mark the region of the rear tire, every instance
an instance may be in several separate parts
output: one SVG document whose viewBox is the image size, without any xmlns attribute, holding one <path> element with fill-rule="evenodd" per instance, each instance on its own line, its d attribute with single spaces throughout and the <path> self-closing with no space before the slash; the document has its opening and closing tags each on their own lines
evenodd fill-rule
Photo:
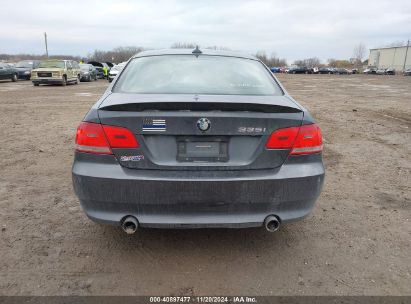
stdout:
<svg viewBox="0 0 411 304">
<path fill-rule="evenodd" d="M 13 74 L 11 80 L 13 81 L 11 82 L 15 82 L 19 79 L 18 78 L 16 74 Z"/>
<path fill-rule="evenodd" d="M 34 86 L 39 86 L 39 83 L 33 83 Z"/>
</svg>

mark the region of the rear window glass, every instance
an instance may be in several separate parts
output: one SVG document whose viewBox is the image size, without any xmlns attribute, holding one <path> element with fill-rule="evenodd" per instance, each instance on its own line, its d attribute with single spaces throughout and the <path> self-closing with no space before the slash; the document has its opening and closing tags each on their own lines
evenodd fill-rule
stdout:
<svg viewBox="0 0 411 304">
<path fill-rule="evenodd" d="M 64 61 L 44 61 L 40 63 L 39 68 L 63 68 L 64 70 L 65 66 Z"/>
<path fill-rule="evenodd" d="M 232 57 L 201 55 L 197 57 L 193 55 L 162 55 L 136 58 L 131 61 L 121 75 L 113 90 L 115 92 L 127 93 L 158 94 L 204 94 L 227 95 L 282 95 L 282 91 L 273 79 L 269 71 L 258 61 L 249 59 Z"/>
</svg>

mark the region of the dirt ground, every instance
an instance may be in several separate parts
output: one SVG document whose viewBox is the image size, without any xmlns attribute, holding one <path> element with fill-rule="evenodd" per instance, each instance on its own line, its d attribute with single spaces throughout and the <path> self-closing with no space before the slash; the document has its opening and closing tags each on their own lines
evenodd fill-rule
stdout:
<svg viewBox="0 0 411 304">
<path fill-rule="evenodd" d="M 277 233 L 269 234 L 262 229 L 224 230 L 143 230 L 132 236 L 125 235 L 119 228 L 95 224 L 86 218 L 72 190 L 71 175 L 75 129 L 89 108 L 108 86 L 106 81 L 61 87 L 57 86 L 33 87 L 29 81 L 0 82 L 0 295 L 240 295 L 411 295 L 411 77 L 396 76 L 334 75 L 278 75 L 281 81 L 293 96 L 309 109 L 323 130 L 325 145 L 326 180 L 323 192 L 311 216 L 303 221 L 282 226 Z"/>
</svg>

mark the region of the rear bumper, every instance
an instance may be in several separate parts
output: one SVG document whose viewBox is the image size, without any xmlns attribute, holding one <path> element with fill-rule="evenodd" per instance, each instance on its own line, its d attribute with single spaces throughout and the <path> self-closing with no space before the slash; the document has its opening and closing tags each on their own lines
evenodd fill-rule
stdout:
<svg viewBox="0 0 411 304">
<path fill-rule="evenodd" d="M 280 168 L 272 170 L 256 170 L 216 172 L 196 171 L 138 170 L 121 167 L 113 156 L 107 155 L 90 156 L 86 153 L 76 153 L 72 174 L 74 189 L 83 209 L 89 218 L 95 221 L 116 225 L 127 215 L 135 216 L 142 227 L 167 228 L 234 227 L 253 227 L 262 226 L 265 218 L 269 215 L 277 215 L 283 223 L 301 219 L 309 215 L 321 191 L 324 179 L 324 169 L 320 155 L 315 155 L 291 158 Z"/>
</svg>

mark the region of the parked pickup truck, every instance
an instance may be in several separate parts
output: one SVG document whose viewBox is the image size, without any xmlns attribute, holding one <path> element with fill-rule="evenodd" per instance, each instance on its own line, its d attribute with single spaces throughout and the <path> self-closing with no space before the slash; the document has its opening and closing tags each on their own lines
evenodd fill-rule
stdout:
<svg viewBox="0 0 411 304">
<path fill-rule="evenodd" d="M 80 80 L 81 73 L 79 65 L 76 61 L 68 60 L 45 60 L 47 61 L 42 61 L 37 69 L 32 70 L 31 77 L 34 86 L 38 86 L 41 84 L 59 84 L 64 86 L 68 83 L 73 83 L 78 84 Z"/>
</svg>

